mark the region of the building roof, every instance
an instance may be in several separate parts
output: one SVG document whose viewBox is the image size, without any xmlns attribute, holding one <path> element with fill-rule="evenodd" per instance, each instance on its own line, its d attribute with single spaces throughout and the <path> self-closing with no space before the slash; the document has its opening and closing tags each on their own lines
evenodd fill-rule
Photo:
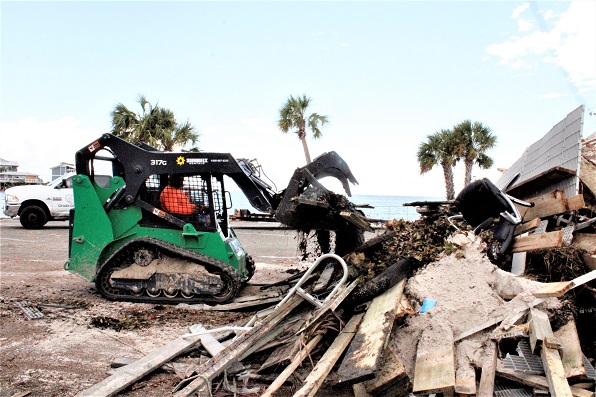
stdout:
<svg viewBox="0 0 596 397">
<path fill-rule="evenodd" d="M 19 165 L 18 162 L 14 161 L 7 160 L 0 158 L 0 166 L 17 166 Z"/>
</svg>

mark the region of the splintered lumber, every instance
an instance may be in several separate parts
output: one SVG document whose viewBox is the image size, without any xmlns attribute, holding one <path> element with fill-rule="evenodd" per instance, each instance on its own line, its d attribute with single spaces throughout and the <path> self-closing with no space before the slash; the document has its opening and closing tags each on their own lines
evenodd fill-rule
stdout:
<svg viewBox="0 0 596 397">
<path fill-rule="evenodd" d="M 325 333 L 319 333 L 308 342 L 305 348 L 300 351 L 294 358 L 291 362 L 265 391 L 260 397 L 271 397 L 284 383 L 301 364 L 304 359 L 309 356 L 310 353 L 322 339 Z"/>
<path fill-rule="evenodd" d="M 496 341 L 490 339 L 488 342 L 486 357 L 484 362 L 482 366 L 481 376 L 478 391 L 478 396 L 492 396 L 494 391 L 494 382 L 496 369 L 498 350 Z"/>
<path fill-rule="evenodd" d="M 415 393 L 423 392 L 428 394 L 433 393 L 453 394 L 455 386 L 455 366 L 453 337 L 452 330 L 446 325 L 442 324 L 435 327 L 426 328 L 423 332 L 418 343 L 414 372 L 413 391 Z"/>
<path fill-rule="evenodd" d="M 77 397 L 89 396 L 94 397 L 106 397 L 113 396 L 171 360 L 183 352 L 201 342 L 201 336 L 192 335 L 194 336 L 180 337 L 170 342 L 161 348 L 138 360 L 133 363 L 117 369 L 114 374 L 104 380 L 85 390 L 80 392 Z"/>
<path fill-rule="evenodd" d="M 578 335 L 576 325 L 574 320 L 570 320 L 554 332 L 554 336 L 560 340 L 562 345 L 561 358 L 565 372 L 565 376 L 568 378 L 584 378 L 587 374 L 583 359 L 583 352 L 582 352 Z"/>
<path fill-rule="evenodd" d="M 295 393 L 293 397 L 313 397 L 321 386 L 327 376 L 354 336 L 364 316 L 364 312 L 353 316 L 344 327 L 304 381 L 302 387 Z"/>
<path fill-rule="evenodd" d="M 272 313 L 255 324 L 251 330 L 247 331 L 236 337 L 233 341 L 217 354 L 197 369 L 197 373 L 201 374 L 201 377 L 197 378 L 173 395 L 176 397 L 188 397 L 194 394 L 198 390 L 208 390 L 213 379 L 220 374 L 254 345 L 258 340 L 276 327 L 280 322 L 286 318 L 288 314 L 300 304 L 302 300 L 299 296 L 294 295 L 282 305 L 275 308 Z"/>
<path fill-rule="evenodd" d="M 541 351 L 541 356 L 551 395 L 555 397 L 566 396 L 571 396 L 572 394 L 569 385 L 565 376 L 565 372 L 563 366 L 560 355 L 557 349 L 550 348 L 543 344 Z"/>
<path fill-rule="evenodd" d="M 496 372 L 498 376 L 524 384 L 532 387 L 550 390 L 549 384 L 546 377 L 537 375 L 533 375 L 498 367 Z M 575 397 L 594 397 L 594 392 L 576 387 L 571 386 L 570 389 L 571 395 Z"/>
<path fill-rule="evenodd" d="M 513 240 L 512 249 L 512 253 L 521 252 L 529 252 L 537 250 L 545 249 L 560 248 L 563 244 L 563 238 L 564 232 L 561 230 L 533 235 L 517 237 Z"/>
<path fill-rule="evenodd" d="M 574 283 L 571 281 L 564 281 L 560 282 L 554 282 L 548 283 L 539 289 L 533 292 L 533 295 L 538 298 L 560 297 L 561 296 L 574 287 Z"/>
<path fill-rule="evenodd" d="M 376 397 L 394 396 L 405 395 L 411 386 L 411 383 L 405 367 L 395 352 L 391 349 L 386 349 L 383 355 L 382 361 L 374 379 L 361 383 L 364 385 L 367 392 Z"/>
<path fill-rule="evenodd" d="M 368 240 L 356 249 L 354 252 L 364 252 L 370 249 L 378 246 L 396 236 L 396 232 L 393 230 L 388 230 L 382 234 L 374 237 Z"/>
<path fill-rule="evenodd" d="M 359 214 L 351 211 L 341 211 L 340 214 L 343 218 L 357 227 L 363 230 L 368 231 L 373 231 L 373 230 L 370 224 L 366 219 L 366 218 Z"/>
<path fill-rule="evenodd" d="M 405 284 L 405 279 L 373 299 L 356 334 L 349 347 L 348 351 L 337 372 L 339 384 L 347 385 L 361 382 L 373 378 L 378 366 L 392 329 Z"/>
<path fill-rule="evenodd" d="M 581 249 L 585 250 L 589 253 L 596 253 L 596 234 L 592 233 L 574 233 L 573 240 L 572 244 Z"/>
<path fill-rule="evenodd" d="M 540 196 L 526 201 L 535 203 L 533 207 L 526 207 L 515 204 L 524 221 L 530 220 L 536 218 L 542 218 L 558 214 L 564 213 L 568 211 L 567 200 L 565 193 L 559 189 Z"/>
<path fill-rule="evenodd" d="M 584 194 L 579 194 L 567 198 L 567 203 L 568 211 L 573 211 L 585 208 L 585 201 L 583 195 Z"/>
<path fill-rule="evenodd" d="M 531 308 L 529 316 L 530 333 L 530 344 L 532 352 L 536 353 L 538 348 L 542 346 L 544 339 L 548 337 L 552 339 L 554 337 L 548 316 L 545 312 L 535 308 Z"/>
<path fill-rule="evenodd" d="M 540 226 L 541 220 L 540 218 L 534 218 L 533 220 L 517 225 L 514 231 L 514 236 L 517 236 L 522 234 L 528 232 L 532 231 L 536 229 Z"/>
</svg>

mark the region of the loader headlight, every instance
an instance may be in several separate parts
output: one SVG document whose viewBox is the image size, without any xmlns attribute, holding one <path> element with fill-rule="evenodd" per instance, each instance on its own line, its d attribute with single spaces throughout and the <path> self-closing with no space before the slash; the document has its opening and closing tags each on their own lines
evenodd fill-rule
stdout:
<svg viewBox="0 0 596 397">
<path fill-rule="evenodd" d="M 9 194 L 6 194 L 6 203 L 9 204 L 17 204 L 20 202 L 17 196 Z"/>
</svg>

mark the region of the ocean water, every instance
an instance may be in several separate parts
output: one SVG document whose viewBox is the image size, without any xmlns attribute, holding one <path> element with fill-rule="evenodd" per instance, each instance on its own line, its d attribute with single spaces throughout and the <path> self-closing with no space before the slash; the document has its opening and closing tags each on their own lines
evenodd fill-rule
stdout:
<svg viewBox="0 0 596 397">
<path fill-rule="evenodd" d="M 368 205 L 375 208 L 359 208 L 368 218 L 375 219 L 390 220 L 394 219 L 415 220 L 419 218 L 419 214 L 416 212 L 415 207 L 403 206 L 404 203 L 419 201 L 436 201 L 443 200 L 443 198 L 431 197 L 403 196 L 362 195 L 355 195 L 348 199 L 356 205 Z M 241 191 L 231 191 L 232 201 L 232 211 L 239 209 L 247 209 L 253 212 L 259 212 L 250 205 L 248 200 Z"/>
</svg>

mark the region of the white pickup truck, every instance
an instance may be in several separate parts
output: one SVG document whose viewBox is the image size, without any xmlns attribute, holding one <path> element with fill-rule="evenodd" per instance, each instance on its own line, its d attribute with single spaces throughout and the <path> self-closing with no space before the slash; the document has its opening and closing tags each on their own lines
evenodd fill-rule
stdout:
<svg viewBox="0 0 596 397">
<path fill-rule="evenodd" d="M 4 213 L 6 216 L 13 217 L 19 216 L 21 225 L 25 228 L 30 229 L 38 229 L 42 227 L 50 220 L 68 220 L 69 216 L 70 210 L 74 208 L 74 201 L 72 185 L 72 179 L 75 173 L 68 173 L 54 180 L 46 185 L 35 185 L 17 186 L 10 188 L 5 191 L 6 206 Z M 104 178 L 104 176 L 96 176 L 96 181 L 107 183 L 110 177 L 105 175 L 105 181 L 98 180 L 98 177 Z"/>
</svg>

